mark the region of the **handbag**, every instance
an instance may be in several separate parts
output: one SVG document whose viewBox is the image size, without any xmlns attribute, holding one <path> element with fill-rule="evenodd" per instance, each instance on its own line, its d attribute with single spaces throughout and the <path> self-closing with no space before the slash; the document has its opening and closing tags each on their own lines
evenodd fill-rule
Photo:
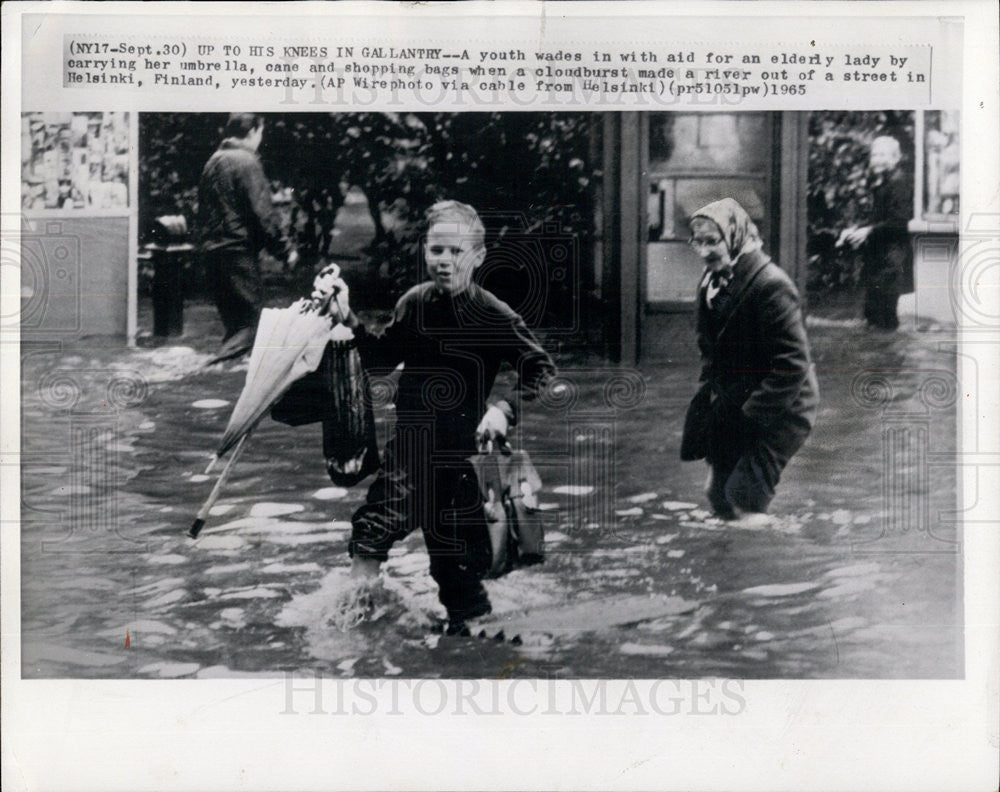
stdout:
<svg viewBox="0 0 1000 792">
<path fill-rule="evenodd" d="M 332 482 L 339 486 L 352 486 L 378 469 L 380 465 L 368 376 L 365 372 L 354 339 L 329 341 L 317 370 L 298 380 L 272 408 L 271 415 L 273 419 L 291 426 L 299 426 L 318 422 L 322 423 L 323 450 L 328 474 Z"/>
<path fill-rule="evenodd" d="M 684 421 L 680 452 L 680 460 L 685 461 L 691 461 L 705 458 L 708 453 L 711 426 L 712 396 L 712 389 L 710 383 L 704 383 L 692 399 L 689 405 Z"/>
</svg>

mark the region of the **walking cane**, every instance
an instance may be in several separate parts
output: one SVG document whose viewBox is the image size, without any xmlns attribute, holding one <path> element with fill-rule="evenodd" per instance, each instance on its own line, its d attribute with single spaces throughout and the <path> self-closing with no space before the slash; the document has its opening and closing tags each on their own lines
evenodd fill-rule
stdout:
<svg viewBox="0 0 1000 792">
<path fill-rule="evenodd" d="M 228 478 L 235 463 L 241 454 L 248 438 L 252 432 L 252 428 L 241 437 L 229 460 L 220 475 L 209 496 L 197 514 L 188 532 L 189 538 L 196 539 L 204 526 L 209 513 L 221 493 L 222 488 Z"/>
</svg>

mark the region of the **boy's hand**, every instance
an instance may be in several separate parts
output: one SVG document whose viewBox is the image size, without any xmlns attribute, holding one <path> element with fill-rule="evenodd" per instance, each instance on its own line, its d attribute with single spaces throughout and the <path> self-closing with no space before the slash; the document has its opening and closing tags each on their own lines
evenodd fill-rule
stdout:
<svg viewBox="0 0 1000 792">
<path fill-rule="evenodd" d="M 480 448 L 488 452 L 492 451 L 494 444 L 503 454 L 511 454 L 511 449 L 507 441 L 507 434 L 509 427 L 509 422 L 507 416 L 502 409 L 494 405 L 488 408 L 476 430 L 476 436 Z"/>
<path fill-rule="evenodd" d="M 311 298 L 327 302 L 334 298 L 339 317 L 343 321 L 347 321 L 351 315 L 351 311 L 349 303 L 349 288 L 344 280 L 340 276 L 340 268 L 335 264 L 330 264 L 319 273 L 314 280 Z"/>
<path fill-rule="evenodd" d="M 334 293 L 337 283 L 340 278 L 340 269 L 338 265 L 334 264 L 328 264 L 314 277 L 312 297 L 321 299 L 329 297 Z"/>
</svg>

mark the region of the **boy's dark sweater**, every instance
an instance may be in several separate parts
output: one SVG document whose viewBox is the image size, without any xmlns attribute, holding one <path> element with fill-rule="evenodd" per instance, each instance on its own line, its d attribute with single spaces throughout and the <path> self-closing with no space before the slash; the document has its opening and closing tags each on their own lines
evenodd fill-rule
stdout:
<svg viewBox="0 0 1000 792">
<path fill-rule="evenodd" d="M 412 288 L 396 303 L 392 321 L 379 336 L 367 332 L 362 324 L 356 332 L 365 368 L 375 375 L 389 374 L 400 362 L 404 364 L 395 399 L 398 425 L 426 424 L 434 432 L 433 450 L 474 454 L 476 429 L 502 363 L 507 360 L 519 375 L 515 395 L 531 399 L 555 372 L 555 365 L 518 314 L 505 303 L 475 283 L 455 297 L 438 291 L 429 281 Z M 512 394 L 506 397 L 516 416 L 517 400 Z"/>
</svg>

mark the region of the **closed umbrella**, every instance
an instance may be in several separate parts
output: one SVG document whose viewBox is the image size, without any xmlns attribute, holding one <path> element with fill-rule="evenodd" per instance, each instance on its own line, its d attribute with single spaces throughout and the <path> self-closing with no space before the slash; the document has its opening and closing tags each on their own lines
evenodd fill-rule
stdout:
<svg viewBox="0 0 1000 792">
<path fill-rule="evenodd" d="M 326 306 L 309 300 L 301 300 L 284 309 L 263 309 L 260 318 L 243 390 L 234 408 L 224 435 L 206 472 L 210 472 L 221 457 L 236 447 L 209 498 L 199 512 L 189 532 L 192 538 L 196 537 L 244 445 L 248 436 L 272 406 L 297 380 L 316 369 L 331 338 L 331 318 L 325 310 Z"/>
<path fill-rule="evenodd" d="M 244 388 L 234 408 L 224 434 L 217 449 L 213 463 L 235 446 L 243 435 L 252 430 L 271 407 L 297 380 L 316 369 L 331 338 L 331 318 L 312 308 L 310 301 L 300 301 L 285 309 L 263 309 L 250 359 Z"/>
</svg>

